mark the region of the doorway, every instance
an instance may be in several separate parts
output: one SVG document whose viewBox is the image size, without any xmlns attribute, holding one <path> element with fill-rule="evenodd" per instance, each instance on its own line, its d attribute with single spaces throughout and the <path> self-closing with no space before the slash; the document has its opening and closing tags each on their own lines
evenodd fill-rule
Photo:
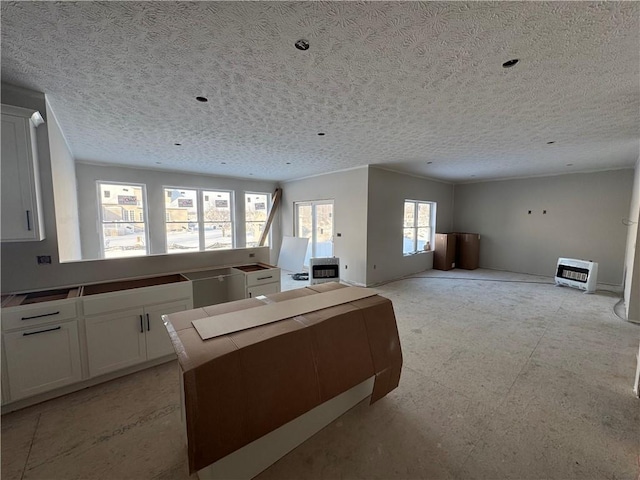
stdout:
<svg viewBox="0 0 640 480">
<path fill-rule="evenodd" d="M 302 238 L 308 238 L 309 242 L 304 261 L 304 267 L 309 268 L 309 259 L 313 257 L 331 257 L 334 255 L 333 250 L 333 233 L 334 229 L 333 218 L 333 200 L 324 200 L 320 201 L 295 202 L 295 236 Z"/>
</svg>

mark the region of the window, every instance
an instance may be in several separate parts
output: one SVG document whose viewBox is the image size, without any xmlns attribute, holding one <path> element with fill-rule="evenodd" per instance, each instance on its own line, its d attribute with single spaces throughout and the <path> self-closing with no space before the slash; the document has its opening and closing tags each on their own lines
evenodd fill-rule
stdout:
<svg viewBox="0 0 640 480">
<path fill-rule="evenodd" d="M 316 257 L 333 257 L 333 200 L 322 200 L 324 201 L 295 202 L 295 226 L 296 236 L 309 239 L 304 261 L 304 267 L 309 267 L 309 258 Z"/>
<path fill-rule="evenodd" d="M 102 258 L 112 258 L 147 255 L 147 237 L 145 201 L 145 189 L 144 185 L 121 184 L 97 182 L 100 207 L 100 217 L 102 248 Z"/>
<path fill-rule="evenodd" d="M 197 190 L 176 189 L 172 188 L 165 188 L 165 213 L 166 225 L 165 223 L 167 253 L 180 253 L 200 250 L 198 207 L 198 194 Z"/>
<path fill-rule="evenodd" d="M 234 247 L 234 235 L 232 209 L 232 192 L 226 191 L 203 191 L 203 198 L 204 237 L 205 239 L 204 250 L 230 249 Z"/>
<path fill-rule="evenodd" d="M 426 243 L 433 244 L 433 233 L 435 229 L 435 218 L 436 204 L 433 202 L 426 202 L 411 200 L 405 200 L 404 205 L 403 240 L 403 254 L 408 255 L 423 251 Z"/>
<path fill-rule="evenodd" d="M 246 247 L 254 247 L 258 246 L 260 238 L 266 226 L 266 223 L 270 209 L 270 194 L 266 193 L 253 193 L 245 192 L 245 219 L 246 241 Z M 270 235 L 267 235 L 264 245 L 268 247 L 269 243 Z"/>
<path fill-rule="evenodd" d="M 167 253 L 178 253 L 208 250 L 229 249 L 234 247 L 234 242 L 232 212 L 232 192 L 226 191 L 204 191 L 197 189 L 189 189 L 170 187 L 165 187 L 165 210 Z"/>
</svg>

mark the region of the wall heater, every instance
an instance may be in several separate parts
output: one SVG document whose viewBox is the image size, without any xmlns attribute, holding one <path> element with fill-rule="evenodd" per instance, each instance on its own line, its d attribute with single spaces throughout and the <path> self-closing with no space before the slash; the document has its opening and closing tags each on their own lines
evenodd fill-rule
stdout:
<svg viewBox="0 0 640 480">
<path fill-rule="evenodd" d="M 598 263 L 596 262 L 575 259 L 563 258 L 559 258 L 555 278 L 555 284 L 561 286 L 567 286 L 583 290 L 587 293 L 592 293 L 596 291 L 596 285 L 598 269 Z"/>
<path fill-rule="evenodd" d="M 310 285 L 311 285 L 335 281 L 335 282 L 339 282 L 340 273 L 339 266 L 339 259 L 335 257 L 315 257 L 309 259 L 309 268 L 310 266 L 309 279 Z"/>
</svg>

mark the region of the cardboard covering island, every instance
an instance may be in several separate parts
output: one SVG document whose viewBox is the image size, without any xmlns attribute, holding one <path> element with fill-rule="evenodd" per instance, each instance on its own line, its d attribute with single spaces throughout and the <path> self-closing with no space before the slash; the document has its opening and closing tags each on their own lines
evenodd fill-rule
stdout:
<svg viewBox="0 0 640 480">
<path fill-rule="evenodd" d="M 198 471 L 289 423 L 332 402 L 368 379 L 372 379 L 371 404 L 398 386 L 402 367 L 402 355 L 392 302 L 367 289 L 334 283 L 326 283 L 271 295 L 210 306 L 163 316 L 178 357 L 182 377 L 190 473 Z"/>
</svg>

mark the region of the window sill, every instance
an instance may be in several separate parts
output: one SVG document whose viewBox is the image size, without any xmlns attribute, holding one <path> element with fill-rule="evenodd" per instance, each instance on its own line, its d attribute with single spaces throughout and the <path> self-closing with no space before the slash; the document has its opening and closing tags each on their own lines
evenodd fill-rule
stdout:
<svg viewBox="0 0 640 480">
<path fill-rule="evenodd" d="M 417 255 L 421 255 L 426 254 L 433 253 L 433 250 L 426 250 L 428 251 L 421 250 L 423 251 L 419 251 L 408 253 L 404 253 L 403 255 L 404 257 L 408 257 Z"/>
</svg>

